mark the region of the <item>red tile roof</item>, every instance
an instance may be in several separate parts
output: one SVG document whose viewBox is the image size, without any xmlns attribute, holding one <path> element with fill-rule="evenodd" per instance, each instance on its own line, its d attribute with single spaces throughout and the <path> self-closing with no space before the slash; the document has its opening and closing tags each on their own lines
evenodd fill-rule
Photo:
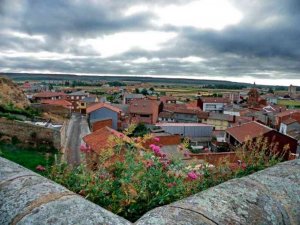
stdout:
<svg viewBox="0 0 300 225">
<path fill-rule="evenodd" d="M 242 143 L 249 139 L 252 139 L 258 137 L 267 133 L 271 131 L 272 129 L 266 126 L 255 121 L 251 121 L 253 122 L 245 123 L 243 124 L 238 126 L 232 127 L 227 129 L 226 132 L 236 139 L 238 142 Z"/>
<path fill-rule="evenodd" d="M 104 127 L 90 134 L 86 135 L 83 139 L 86 144 L 91 147 L 92 151 L 100 155 L 101 153 L 109 148 L 113 147 L 116 143 L 113 139 L 116 138 L 121 138 L 126 141 L 130 142 L 130 138 L 119 132 L 113 129 L 108 127 Z"/>
<path fill-rule="evenodd" d="M 169 112 L 185 114 L 189 114 L 198 115 L 199 118 L 208 118 L 209 113 L 205 112 L 204 112 L 199 108 L 190 108 L 186 106 L 188 105 L 182 104 L 167 104 L 169 105 L 165 105 L 163 110 Z"/>
<path fill-rule="evenodd" d="M 121 112 L 121 109 L 118 108 L 106 103 L 98 103 L 88 106 L 86 110 L 87 114 L 88 114 L 94 111 L 104 107 L 116 112 L 119 113 Z"/>
<path fill-rule="evenodd" d="M 148 115 L 149 114 L 153 114 L 157 112 L 158 112 L 158 108 L 160 103 L 158 101 L 145 99 L 134 99 L 130 104 L 129 111 L 130 113 L 139 114 L 144 114 Z"/>
<path fill-rule="evenodd" d="M 35 98 L 44 98 L 55 97 L 62 96 L 66 96 L 66 94 L 62 92 L 41 92 L 34 95 Z"/>
<path fill-rule="evenodd" d="M 289 118 L 284 120 L 281 122 L 287 125 L 289 125 L 293 123 L 298 122 L 297 120 L 292 118 Z"/>
<path fill-rule="evenodd" d="M 62 106 L 66 108 L 70 108 L 72 105 L 72 103 L 68 101 L 61 99 L 59 100 L 42 100 L 42 102 L 40 103 L 44 104 L 57 105 Z"/>
<path fill-rule="evenodd" d="M 229 101 L 228 99 L 219 97 L 201 97 L 202 102 L 205 103 L 228 103 Z"/>
<path fill-rule="evenodd" d="M 286 110 L 286 111 L 278 113 L 278 114 L 275 115 L 278 117 L 282 117 L 286 116 L 291 115 L 297 112 L 300 112 L 300 110 Z"/>
</svg>

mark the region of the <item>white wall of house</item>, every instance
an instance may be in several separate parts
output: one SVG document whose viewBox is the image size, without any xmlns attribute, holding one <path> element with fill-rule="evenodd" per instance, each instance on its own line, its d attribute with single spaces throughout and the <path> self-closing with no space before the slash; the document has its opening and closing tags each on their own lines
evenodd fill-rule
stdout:
<svg viewBox="0 0 300 225">
<path fill-rule="evenodd" d="M 207 112 L 216 111 L 223 111 L 224 107 L 224 103 L 203 103 L 203 111 Z"/>
</svg>

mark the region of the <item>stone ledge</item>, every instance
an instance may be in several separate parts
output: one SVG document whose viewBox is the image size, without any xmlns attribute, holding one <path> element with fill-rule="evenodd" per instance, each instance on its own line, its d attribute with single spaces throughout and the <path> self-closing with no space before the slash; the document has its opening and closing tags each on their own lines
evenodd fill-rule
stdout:
<svg viewBox="0 0 300 225">
<path fill-rule="evenodd" d="M 62 186 L 35 173 L 17 164 L 0 157 L 0 224 L 3 225 L 10 224 L 14 225 L 27 224 L 34 224 L 38 225 L 43 224 L 85 224 L 128 225 L 132 223 L 102 208 L 74 193 Z"/>
<path fill-rule="evenodd" d="M 183 225 L 188 224 L 193 225 L 240 224 L 278 224 L 293 225 L 300 224 L 300 159 L 282 163 L 244 178 L 234 179 L 172 204 L 154 209 L 147 213 L 135 223 L 136 225 L 173 224 Z M 93 224 L 130 225 L 130 222 L 98 206 L 71 192 L 60 185 L 14 163 L 0 157 L 0 224 L 31 224 L 35 225 L 46 224 Z"/>
</svg>

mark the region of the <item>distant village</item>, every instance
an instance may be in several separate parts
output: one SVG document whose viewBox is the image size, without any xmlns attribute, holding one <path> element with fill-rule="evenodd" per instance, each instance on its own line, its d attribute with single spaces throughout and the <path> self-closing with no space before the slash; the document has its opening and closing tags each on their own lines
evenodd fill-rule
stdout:
<svg viewBox="0 0 300 225">
<path fill-rule="evenodd" d="M 284 91 L 277 93 L 270 89 L 257 88 L 255 84 L 248 88 L 236 91 L 226 90 L 218 91 L 218 93 L 202 93 L 200 86 L 197 94 L 185 98 L 175 95 L 158 91 L 156 86 L 149 83 L 115 84 L 111 84 L 104 82 L 100 85 L 106 92 L 99 93 L 89 86 L 61 85 L 67 82 L 38 82 L 26 81 L 19 84 L 33 107 L 49 114 L 52 119 L 33 124 L 37 126 L 51 127 L 57 129 L 65 124 L 64 137 L 61 143 L 61 150 L 69 153 L 79 150 L 83 146 L 90 149 L 92 153 L 91 160 L 105 151 L 105 147 L 111 135 L 118 136 L 133 123 L 139 128 L 140 132 L 133 135 L 137 137 L 148 133 L 160 139 L 162 151 L 169 157 L 175 157 L 187 161 L 191 159 L 204 160 L 212 164 L 223 157 L 232 156 L 234 147 L 242 144 L 247 140 L 254 140 L 260 137 L 267 137 L 270 143 L 277 143 L 279 149 L 284 149 L 284 146 L 288 146 L 290 159 L 299 156 L 300 146 L 300 94 L 295 86 L 291 85 Z M 75 156 L 69 156 L 70 163 L 78 163 L 81 159 Z M 182 141 L 188 141 L 189 145 L 182 152 Z"/>
</svg>

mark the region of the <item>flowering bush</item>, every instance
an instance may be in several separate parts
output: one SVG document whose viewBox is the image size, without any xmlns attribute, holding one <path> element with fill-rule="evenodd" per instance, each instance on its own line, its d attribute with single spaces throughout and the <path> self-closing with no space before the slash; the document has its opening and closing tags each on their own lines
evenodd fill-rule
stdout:
<svg viewBox="0 0 300 225">
<path fill-rule="evenodd" d="M 208 164 L 196 164 L 186 165 L 183 161 L 179 161 L 168 159 L 161 149 L 158 138 L 154 139 L 154 142 L 147 147 L 141 147 L 149 138 L 149 136 L 142 138 L 136 138 L 129 142 L 124 143 L 125 152 L 123 159 L 107 166 L 101 165 L 94 171 L 90 170 L 86 164 L 82 164 L 75 168 L 70 168 L 64 163 L 58 163 L 49 170 L 48 177 L 99 205 L 111 211 L 132 221 L 136 220 L 146 212 L 156 207 L 170 203 L 186 197 L 235 177 L 239 177 L 273 164 L 277 161 L 270 158 L 266 158 L 264 154 L 260 154 L 260 158 L 253 154 L 247 154 L 248 150 L 244 147 L 240 148 L 241 161 L 233 165 L 226 162 L 217 166 L 213 166 Z M 92 151 L 87 147 L 82 145 L 82 150 L 87 152 Z M 122 154 L 122 151 L 118 151 L 113 154 Z M 261 163 L 256 164 L 257 160 Z"/>
</svg>

